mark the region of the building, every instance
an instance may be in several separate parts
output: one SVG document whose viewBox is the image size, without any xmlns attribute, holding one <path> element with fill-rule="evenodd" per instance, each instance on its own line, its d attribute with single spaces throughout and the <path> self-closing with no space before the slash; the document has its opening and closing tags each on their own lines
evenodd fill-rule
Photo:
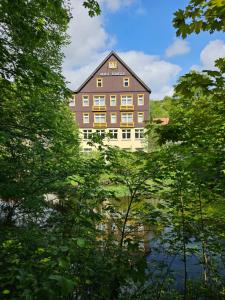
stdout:
<svg viewBox="0 0 225 300">
<path fill-rule="evenodd" d="M 74 117 L 80 129 L 82 138 L 82 146 L 84 151 L 91 151 L 91 147 L 87 144 L 89 136 L 96 131 L 100 134 L 110 133 L 111 139 L 106 138 L 105 143 L 113 146 L 117 146 L 124 149 L 133 151 L 138 150 L 144 150 L 147 146 L 144 137 L 144 129 L 145 123 L 149 118 L 149 98 L 151 91 L 147 85 L 133 72 L 115 52 L 111 52 L 87 79 L 74 93 L 73 99 L 70 102 L 70 110 L 74 113 Z"/>
</svg>

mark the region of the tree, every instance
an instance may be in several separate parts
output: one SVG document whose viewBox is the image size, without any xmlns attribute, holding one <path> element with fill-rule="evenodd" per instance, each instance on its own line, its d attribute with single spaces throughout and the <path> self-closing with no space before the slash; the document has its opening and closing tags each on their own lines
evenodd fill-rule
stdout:
<svg viewBox="0 0 225 300">
<path fill-rule="evenodd" d="M 216 31 L 225 31 L 225 21 L 224 23 L 225 15 L 225 0 L 190 0 L 188 5 L 184 10 L 180 9 L 176 11 L 174 15 L 173 24 L 177 31 L 176 32 L 177 36 L 181 36 L 185 38 L 192 33 L 199 33 L 202 31 L 208 31 L 212 33 Z"/>
<path fill-rule="evenodd" d="M 44 194 L 56 191 L 56 183 L 65 180 L 68 176 L 73 174 L 76 167 L 79 147 L 77 130 L 68 108 L 68 100 L 71 96 L 71 92 L 66 87 L 65 81 L 61 73 L 61 68 L 63 56 L 62 47 L 69 41 L 66 32 L 71 17 L 69 1 L 58 0 L 54 1 L 29 1 L 25 0 L 17 1 L 3 0 L 0 6 L 0 13 L 1 17 L 0 26 L 2 34 L 0 40 L 0 71 L 1 75 L 0 84 L 1 95 L 0 114 L 0 147 L 1 151 L 0 160 L 1 173 L 0 198 L 9 204 L 3 209 L 8 211 L 7 223 L 12 219 L 13 207 L 21 202 L 34 205 L 35 199 L 43 200 Z M 97 1 L 89 0 L 83 3 L 91 16 L 99 14 L 100 10 Z"/>
</svg>

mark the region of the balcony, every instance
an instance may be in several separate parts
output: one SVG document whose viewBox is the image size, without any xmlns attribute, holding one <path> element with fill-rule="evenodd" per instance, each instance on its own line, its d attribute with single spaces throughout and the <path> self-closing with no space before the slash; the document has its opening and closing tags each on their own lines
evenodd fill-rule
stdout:
<svg viewBox="0 0 225 300">
<path fill-rule="evenodd" d="M 121 122 L 120 125 L 120 127 L 125 128 L 130 128 L 134 127 L 134 122 Z"/>
<path fill-rule="evenodd" d="M 134 109 L 134 105 L 121 105 L 120 108 L 121 111 L 133 111 Z"/>
<path fill-rule="evenodd" d="M 103 123 L 93 123 L 93 127 L 96 128 L 106 128 L 107 127 L 107 123 L 105 122 L 101 122 Z"/>
<path fill-rule="evenodd" d="M 105 105 L 103 106 L 95 105 L 93 106 L 92 107 L 92 111 L 98 111 L 96 112 L 106 111 L 106 106 Z"/>
</svg>

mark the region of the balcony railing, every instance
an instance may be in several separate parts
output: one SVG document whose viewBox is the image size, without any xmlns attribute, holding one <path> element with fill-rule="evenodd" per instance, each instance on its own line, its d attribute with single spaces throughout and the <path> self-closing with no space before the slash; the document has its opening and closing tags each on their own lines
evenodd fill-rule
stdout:
<svg viewBox="0 0 225 300">
<path fill-rule="evenodd" d="M 121 111 L 133 111 L 134 109 L 134 105 L 121 105 L 120 108 Z"/>
<path fill-rule="evenodd" d="M 120 122 L 120 127 L 126 128 L 130 128 L 134 127 L 134 122 Z"/>
<path fill-rule="evenodd" d="M 107 123 L 106 122 L 98 123 L 94 122 L 93 125 L 94 128 L 106 128 L 107 127 Z"/>
<path fill-rule="evenodd" d="M 106 106 L 104 105 L 105 106 L 95 105 L 93 106 L 92 107 L 92 111 L 106 111 Z"/>
</svg>

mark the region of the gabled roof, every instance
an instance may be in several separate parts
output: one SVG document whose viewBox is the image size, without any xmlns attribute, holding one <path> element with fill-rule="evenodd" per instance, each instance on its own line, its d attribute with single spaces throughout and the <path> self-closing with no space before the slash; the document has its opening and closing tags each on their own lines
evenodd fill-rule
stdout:
<svg viewBox="0 0 225 300">
<path fill-rule="evenodd" d="M 105 63 L 113 54 L 121 64 L 127 69 L 146 90 L 150 93 L 151 93 L 151 89 L 138 77 L 135 73 L 116 53 L 117 52 L 111 51 L 109 54 L 102 62 L 91 74 L 81 85 L 78 89 L 74 91 L 75 93 L 80 92 L 80 91 L 91 79 Z"/>
</svg>

